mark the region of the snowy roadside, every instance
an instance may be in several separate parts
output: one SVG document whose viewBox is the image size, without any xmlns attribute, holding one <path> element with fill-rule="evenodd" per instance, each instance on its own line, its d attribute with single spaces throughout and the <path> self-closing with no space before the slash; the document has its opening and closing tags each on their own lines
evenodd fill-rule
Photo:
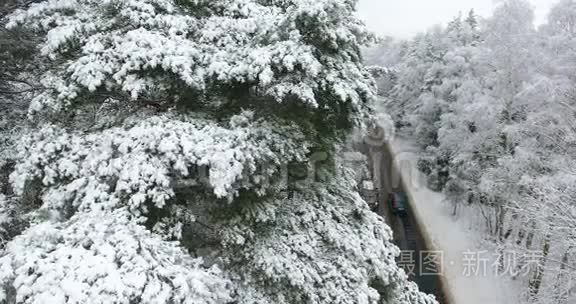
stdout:
<svg viewBox="0 0 576 304">
<path fill-rule="evenodd" d="M 498 274 L 494 266 L 496 258 L 489 249 L 482 248 L 479 241 L 479 234 L 471 229 L 462 221 L 455 220 L 450 214 L 450 208 L 444 201 L 444 196 L 427 188 L 424 174 L 417 170 L 418 149 L 412 146 L 409 140 L 396 138 L 387 144 L 394 159 L 394 165 L 400 175 L 405 190 L 410 199 L 414 215 L 421 228 L 423 235 L 427 238 L 426 242 L 429 250 L 441 252 L 443 256 L 443 284 L 450 302 L 454 304 L 508 304 L 520 302 L 519 288 L 506 275 Z"/>
</svg>

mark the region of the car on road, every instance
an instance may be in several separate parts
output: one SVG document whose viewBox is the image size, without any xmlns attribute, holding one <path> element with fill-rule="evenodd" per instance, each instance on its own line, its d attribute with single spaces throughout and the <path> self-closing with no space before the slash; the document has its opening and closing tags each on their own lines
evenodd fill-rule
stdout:
<svg viewBox="0 0 576 304">
<path fill-rule="evenodd" d="M 403 217 L 407 216 L 407 212 L 408 200 L 406 194 L 402 192 L 398 191 L 394 192 L 389 195 L 389 206 L 391 207 L 393 215 L 399 215 L 397 216 Z"/>
</svg>

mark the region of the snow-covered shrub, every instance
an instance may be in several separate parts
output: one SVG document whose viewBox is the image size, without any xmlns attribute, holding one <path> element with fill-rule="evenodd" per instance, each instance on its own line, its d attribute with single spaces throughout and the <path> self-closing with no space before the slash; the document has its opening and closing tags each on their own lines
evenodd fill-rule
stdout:
<svg viewBox="0 0 576 304">
<path fill-rule="evenodd" d="M 20 234 L 29 225 L 25 211 L 22 207 L 22 204 L 13 196 L 8 196 L 0 193 L 0 248 L 2 248 L 14 237 Z"/>
</svg>

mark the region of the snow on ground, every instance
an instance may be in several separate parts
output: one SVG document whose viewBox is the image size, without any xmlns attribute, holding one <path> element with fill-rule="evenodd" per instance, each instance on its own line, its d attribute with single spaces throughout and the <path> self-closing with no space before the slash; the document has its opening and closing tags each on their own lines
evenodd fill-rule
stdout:
<svg viewBox="0 0 576 304">
<path fill-rule="evenodd" d="M 520 302 L 519 288 L 506 275 L 498 274 L 493 266 L 496 259 L 491 249 L 481 245 L 481 239 L 479 229 L 473 230 L 467 222 L 456 220 L 451 214 L 451 206 L 446 203 L 443 194 L 429 190 L 426 186 L 425 176 L 417 170 L 418 149 L 412 146 L 408 139 L 396 138 L 389 143 L 389 148 L 394 156 L 395 167 L 399 169 L 406 192 L 410 198 L 414 214 L 422 229 L 423 234 L 428 237 L 427 242 L 431 250 L 443 252 L 443 263 L 444 283 L 449 298 L 453 304 L 508 304 Z"/>
</svg>

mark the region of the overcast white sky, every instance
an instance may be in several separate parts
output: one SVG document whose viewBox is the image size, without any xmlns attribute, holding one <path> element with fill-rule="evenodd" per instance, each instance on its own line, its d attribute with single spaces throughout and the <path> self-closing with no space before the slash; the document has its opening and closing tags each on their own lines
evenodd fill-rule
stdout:
<svg viewBox="0 0 576 304">
<path fill-rule="evenodd" d="M 408 38 L 419 32 L 425 31 L 428 28 L 436 24 L 443 24 L 449 21 L 461 11 L 466 14 L 473 7 L 478 15 L 489 16 L 494 6 L 494 0 L 359 0 L 358 12 L 360 16 L 371 30 L 380 34 L 389 35 L 402 38 Z M 535 9 L 537 20 L 537 24 L 543 22 L 550 8 L 558 0 L 530 0 Z"/>
</svg>

